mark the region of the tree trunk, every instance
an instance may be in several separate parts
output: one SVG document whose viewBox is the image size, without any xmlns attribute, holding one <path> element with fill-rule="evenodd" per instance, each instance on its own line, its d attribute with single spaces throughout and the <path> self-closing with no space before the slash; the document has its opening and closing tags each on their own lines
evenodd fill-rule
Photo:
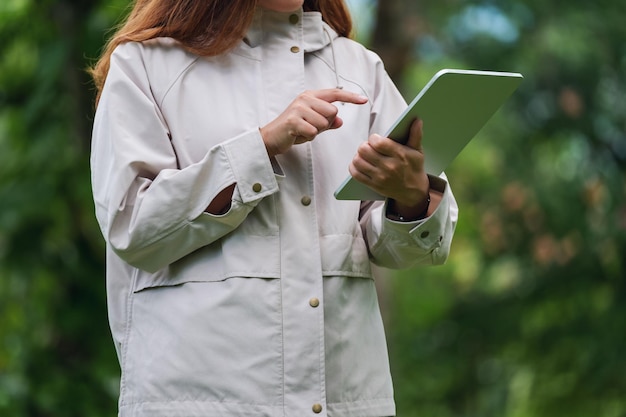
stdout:
<svg viewBox="0 0 626 417">
<path fill-rule="evenodd" d="M 414 0 L 380 0 L 377 8 L 376 21 L 372 38 L 371 48 L 380 55 L 390 76 L 402 92 L 402 75 L 409 64 L 416 60 L 415 48 L 417 40 L 424 27 L 423 22 L 420 17 L 419 11 L 421 7 L 421 2 Z"/>
</svg>

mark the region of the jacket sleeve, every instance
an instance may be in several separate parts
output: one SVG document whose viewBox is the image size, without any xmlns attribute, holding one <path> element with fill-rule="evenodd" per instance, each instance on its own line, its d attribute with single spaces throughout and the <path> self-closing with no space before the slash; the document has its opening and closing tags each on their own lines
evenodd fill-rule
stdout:
<svg viewBox="0 0 626 417">
<path fill-rule="evenodd" d="M 444 195 L 438 207 L 430 217 L 416 222 L 395 222 L 386 217 L 387 202 L 362 202 L 361 215 L 361 227 L 369 249 L 372 262 L 380 266 L 395 269 L 402 269 L 420 265 L 431 265 L 442 264 L 447 260 L 458 217 L 458 207 L 444 173 L 440 176 L 430 176 L 431 187 Z M 389 77 L 379 60 L 375 86 L 371 94 L 372 106 L 370 133 L 384 134 L 406 107 L 406 103 Z"/>
<path fill-rule="evenodd" d="M 130 43 L 117 48 L 112 56 L 111 65 L 94 120 L 91 157 L 92 183 L 97 218 L 106 241 L 117 255 L 130 265 L 151 272 L 155 272 L 201 247 L 210 244 L 238 227 L 260 200 L 278 190 L 276 178 L 258 129 L 247 131 L 234 138 L 226 138 L 223 142 L 209 150 L 201 161 L 183 168 L 178 167 L 175 151 L 170 140 L 167 124 L 154 99 L 138 46 Z M 203 211 L 220 191 L 236 182 L 236 186 L 229 211 L 222 215 L 212 215 Z"/>
</svg>

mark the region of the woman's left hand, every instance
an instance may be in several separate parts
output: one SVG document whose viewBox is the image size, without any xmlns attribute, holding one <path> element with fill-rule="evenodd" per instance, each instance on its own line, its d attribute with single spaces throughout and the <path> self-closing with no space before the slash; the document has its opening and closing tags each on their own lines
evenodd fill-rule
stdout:
<svg viewBox="0 0 626 417">
<path fill-rule="evenodd" d="M 424 156 L 421 145 L 422 139 L 422 120 L 416 120 L 411 126 L 408 142 L 404 145 L 396 142 L 391 139 L 375 134 L 371 135 L 368 140 L 360 145 L 350 165 L 349 170 L 352 177 L 368 186 L 380 194 L 394 200 L 394 210 L 406 217 L 414 217 L 425 211 L 428 205 L 429 191 L 429 180 L 424 168 Z"/>
</svg>

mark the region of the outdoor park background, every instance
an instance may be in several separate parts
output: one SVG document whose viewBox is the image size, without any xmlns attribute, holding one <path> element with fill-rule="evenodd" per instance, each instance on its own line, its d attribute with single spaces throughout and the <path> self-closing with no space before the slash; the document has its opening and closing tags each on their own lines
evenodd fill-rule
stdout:
<svg viewBox="0 0 626 417">
<path fill-rule="evenodd" d="M 357 38 L 381 54 L 408 101 L 440 67 L 522 72 L 526 77 L 520 89 L 446 172 L 462 210 L 449 262 L 443 267 L 404 271 L 380 282 L 380 293 L 387 329 L 400 417 L 626 417 L 626 24 L 626 7 L 622 1 L 540 0 L 385 0 L 379 2 L 352 0 Z M 90 191 L 88 157 L 93 109 L 93 90 L 83 70 L 99 52 L 108 30 L 125 10 L 127 0 L 0 0 L 0 415 L 10 417 L 102 417 L 115 415 L 119 370 L 107 326 L 104 286 L 103 242 L 94 218 Z"/>
</svg>

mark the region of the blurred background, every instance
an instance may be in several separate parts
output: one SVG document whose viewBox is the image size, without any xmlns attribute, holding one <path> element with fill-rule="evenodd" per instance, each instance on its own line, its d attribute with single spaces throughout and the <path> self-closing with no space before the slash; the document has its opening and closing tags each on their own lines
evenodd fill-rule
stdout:
<svg viewBox="0 0 626 417">
<path fill-rule="evenodd" d="M 349 0 L 356 24 L 355 37 L 382 56 L 389 72 L 409 101 L 441 67 L 522 72 L 525 82 L 446 172 L 462 210 L 450 258 L 446 266 L 405 271 L 379 281 L 381 302 L 387 327 L 399 417 L 626 417 L 626 24 L 626 6 L 616 0 L 481 0 Z M 106 320 L 103 244 L 94 216 L 90 190 L 88 157 L 94 92 L 84 68 L 96 58 L 112 26 L 128 8 L 128 0 L 0 0 L 0 415 L 14 417 L 100 417 L 116 415 L 119 370 Z"/>
</svg>

